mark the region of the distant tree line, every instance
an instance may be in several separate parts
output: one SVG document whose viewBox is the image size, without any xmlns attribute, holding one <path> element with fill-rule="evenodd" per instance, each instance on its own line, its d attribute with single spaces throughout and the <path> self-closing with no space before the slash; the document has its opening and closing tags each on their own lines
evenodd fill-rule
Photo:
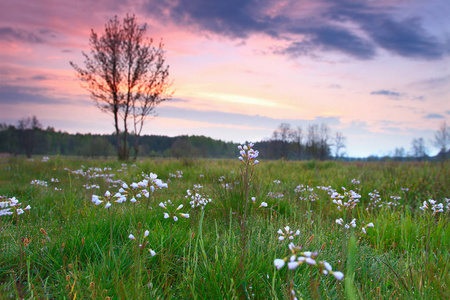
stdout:
<svg viewBox="0 0 450 300">
<path fill-rule="evenodd" d="M 88 157 L 92 157 L 109 156 L 113 150 L 110 142 L 107 136 L 84 134 L 77 134 L 73 135 L 66 132 L 56 131 L 52 126 L 44 130 L 39 122 L 36 126 L 30 126 L 26 123 L 24 124 L 29 126 L 21 126 L 23 123 L 21 119 L 18 126 L 4 124 L 0 124 L 0 153 L 8 153 L 15 156 L 20 155 L 25 155 L 30 159 L 32 155 L 57 155 L 72 155 Z"/>
<path fill-rule="evenodd" d="M 345 155 L 344 149 L 346 148 L 346 138 L 340 131 L 333 134 L 329 126 L 325 124 L 311 124 L 307 126 L 305 130 L 301 127 L 292 128 L 289 123 L 281 123 L 277 129 L 273 133 L 271 138 L 256 144 L 261 153 L 265 153 L 266 157 L 272 159 L 307 160 L 315 159 L 320 160 L 339 159 L 343 159 Z"/>
<path fill-rule="evenodd" d="M 403 147 L 395 148 L 393 152 L 387 155 L 381 157 L 377 156 L 371 156 L 367 157 L 367 161 L 384 161 L 388 160 L 395 161 L 445 161 L 450 155 L 449 144 L 450 146 L 450 128 L 445 121 L 440 125 L 438 130 L 435 132 L 434 139 L 430 141 L 435 148 L 439 149 L 439 153 L 435 156 L 429 156 L 429 150 L 423 137 L 416 138 L 412 139 L 410 151 L 408 151 Z"/>
<path fill-rule="evenodd" d="M 117 148 L 117 133 L 106 135 L 84 134 L 70 134 L 66 132 L 57 131 L 52 127 L 43 128 L 38 119 L 34 116 L 19 120 L 16 126 L 4 124 L 0 124 L 0 153 L 8 153 L 15 156 L 22 155 L 29 157 L 34 154 L 51 155 L 71 155 L 83 157 L 106 157 L 114 155 Z M 283 123 L 274 131 L 271 139 L 255 143 L 255 147 L 260 151 L 262 157 L 266 159 L 278 159 L 301 160 L 318 159 L 322 160 L 342 157 L 345 138 L 339 134 L 332 138 L 330 129 L 325 125 L 310 125 L 304 133 L 299 127 L 293 130 L 289 124 Z M 137 155 L 143 157 L 207 158 L 233 158 L 237 156 L 237 143 L 222 141 L 203 136 L 183 136 L 173 137 L 149 135 L 140 136 L 138 141 L 134 141 L 134 136 L 130 135 L 127 142 L 133 145 L 137 144 L 137 153 L 134 153 L 136 147 L 130 147 L 131 155 Z M 332 147 L 336 148 L 333 154 Z"/>
<path fill-rule="evenodd" d="M 115 133 L 108 135 L 82 134 L 70 134 L 66 132 L 57 131 L 52 127 L 43 128 L 37 118 L 34 116 L 21 119 L 16 125 L 0 124 L 0 153 L 8 153 L 14 156 L 21 155 L 25 155 L 29 158 L 33 155 L 70 155 L 82 157 L 108 157 L 116 154 L 117 139 Z M 180 136 L 176 137 L 158 136 L 153 135 L 151 136 L 145 135 L 138 138 L 138 155 L 142 157 L 166 157 L 187 158 L 198 157 L 231 158 L 236 156 L 237 150 L 237 144 L 235 143 L 222 141 L 203 136 Z M 135 143 L 133 134 L 128 140 L 131 146 Z M 132 147 L 130 154 L 134 156 L 134 147 Z"/>
<path fill-rule="evenodd" d="M 353 160 L 384 161 L 388 160 L 401 161 L 444 160 L 450 156 L 448 148 L 450 139 L 450 129 L 444 122 L 436 133 L 435 138 L 432 142 L 435 147 L 440 149 L 439 155 L 432 157 L 428 156 L 428 149 L 423 138 L 414 138 L 411 144 L 411 150 L 407 152 L 403 147 L 395 149 L 391 154 L 383 156 L 370 156 L 366 158 L 351 158 L 346 156 L 346 138 L 341 132 L 332 133 L 331 129 L 326 125 L 311 124 L 304 130 L 300 127 L 293 128 L 288 123 L 282 123 L 273 133 L 271 138 L 255 143 L 255 149 L 259 149 L 261 158 L 268 159 L 307 160 Z M 117 139 L 116 132 L 108 135 L 84 134 L 70 134 L 66 132 L 57 131 L 52 127 L 43 128 L 36 116 L 19 119 L 16 125 L 6 124 L 0 124 L 0 153 L 8 153 L 13 156 L 25 155 L 29 158 L 33 155 L 65 155 L 82 157 L 103 158 L 114 156 L 117 152 Z M 138 150 L 136 154 L 132 146 L 130 155 L 142 157 L 208 158 L 237 158 L 237 143 L 218 140 L 203 136 L 189 136 L 185 135 L 174 137 L 151 135 L 140 136 L 137 142 L 132 134 L 127 141 L 132 145 L 137 144 Z"/>
</svg>

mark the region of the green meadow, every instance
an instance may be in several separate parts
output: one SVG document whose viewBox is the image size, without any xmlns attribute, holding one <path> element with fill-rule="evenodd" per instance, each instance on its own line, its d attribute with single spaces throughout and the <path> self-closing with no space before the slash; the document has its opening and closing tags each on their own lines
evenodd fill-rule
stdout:
<svg viewBox="0 0 450 300">
<path fill-rule="evenodd" d="M 415 162 L 403 163 L 313 161 L 301 162 L 260 160 L 255 166 L 250 158 L 227 160 L 201 159 L 146 159 L 124 164 L 114 160 L 85 160 L 53 156 L 46 160 L 36 156 L 33 161 L 21 158 L 1 158 L 0 167 L 0 299 L 450 299 L 450 175 L 448 163 Z"/>
</svg>

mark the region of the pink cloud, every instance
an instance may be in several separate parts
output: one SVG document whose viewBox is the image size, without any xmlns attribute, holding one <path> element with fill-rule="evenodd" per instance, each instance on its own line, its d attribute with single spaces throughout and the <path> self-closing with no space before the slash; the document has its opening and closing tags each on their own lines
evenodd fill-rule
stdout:
<svg viewBox="0 0 450 300">
<path fill-rule="evenodd" d="M 450 109 L 448 102 L 449 92 L 442 80 L 449 77 L 443 66 L 448 64 L 448 57 L 438 61 L 412 61 L 393 55 L 386 50 L 371 61 L 358 61 L 336 52 L 313 51 L 312 55 L 289 58 L 279 54 L 294 41 L 301 42 L 308 41 L 308 33 L 281 30 L 270 36 L 265 32 L 250 31 L 245 38 L 232 37 L 200 27 L 199 23 L 179 25 L 177 20 L 169 18 L 169 8 L 165 7 L 161 12 L 164 18 L 158 19 L 142 8 L 141 3 L 133 4 L 120 1 L 83 1 L 67 2 L 45 0 L 41 1 L 15 0 L 2 3 L 0 22 L 2 84 L 33 94 L 35 100 L 44 99 L 42 104 L 0 103 L 0 119 L 17 119 L 34 112 L 46 122 L 65 129 L 112 131 L 112 120 L 96 108 L 69 65 L 70 61 L 83 65 L 82 51 L 89 51 L 89 36 L 91 28 L 100 33 L 105 23 L 116 14 L 121 18 L 127 12 L 137 12 L 138 22 L 148 22 L 148 32 L 157 44 L 162 37 L 167 51 L 167 60 L 171 67 L 171 76 L 174 80 L 175 97 L 189 102 L 166 102 L 167 107 L 190 107 L 202 111 L 218 111 L 252 116 L 259 115 L 279 120 L 292 119 L 314 120 L 318 116 L 340 118 L 344 125 L 356 120 L 364 120 L 373 132 L 383 133 L 383 124 L 378 120 L 397 121 L 396 127 L 433 130 L 436 120 L 423 119 L 424 115 L 433 113 L 431 107 L 440 107 L 444 111 Z M 165 116 L 152 122 L 149 133 L 169 133 L 174 136 L 182 128 L 191 133 L 249 136 L 252 131 L 259 137 L 270 136 L 271 132 L 266 129 L 240 126 L 238 121 L 225 125 L 212 125 L 204 120 L 188 121 Z M 307 25 L 320 24 L 323 12 L 341 2 L 319 1 L 283 1 L 274 1 L 268 6 L 261 6 L 261 12 L 271 17 L 282 16 L 289 19 L 308 21 Z M 424 102 L 402 99 L 403 106 L 395 107 L 385 99 L 370 97 L 370 91 L 394 90 L 411 95 L 426 95 Z M 386 1 L 369 1 L 377 13 L 392 11 L 414 16 L 416 7 L 408 1 L 408 11 L 403 1 Z M 333 24 L 360 36 L 366 34 L 356 22 L 339 22 L 335 20 Z M 401 21 L 391 18 L 395 28 L 403 29 Z M 432 89 L 416 83 L 433 83 Z M 161 2 L 145 2 L 155 5 Z M 341 86 L 335 90 L 329 86 Z"/>
</svg>

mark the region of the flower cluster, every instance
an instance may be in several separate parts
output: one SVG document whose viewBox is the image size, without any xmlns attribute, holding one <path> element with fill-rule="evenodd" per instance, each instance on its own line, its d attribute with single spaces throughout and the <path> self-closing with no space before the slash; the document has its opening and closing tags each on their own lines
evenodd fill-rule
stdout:
<svg viewBox="0 0 450 300">
<path fill-rule="evenodd" d="M 122 163 L 121 166 L 121 168 L 117 169 L 117 172 L 126 172 L 126 171 L 128 168 L 126 163 Z"/>
<path fill-rule="evenodd" d="M 345 229 L 350 229 L 350 227 L 356 228 L 357 227 L 356 223 L 356 219 L 353 219 L 350 223 L 346 224 L 344 224 L 344 220 L 341 218 L 337 219 L 334 221 L 339 225 L 344 226 Z M 374 225 L 372 222 L 368 224 L 367 225 L 362 227 L 362 232 L 366 234 L 366 228 L 370 228 L 375 226 Z"/>
<path fill-rule="evenodd" d="M 221 186 L 223 188 L 226 190 L 233 190 L 233 184 L 231 183 L 222 183 Z"/>
<path fill-rule="evenodd" d="M 350 227 L 350 226 L 354 228 L 356 227 L 356 219 L 353 219 L 349 224 L 345 224 L 345 226 L 344 223 L 344 222 L 342 218 L 339 218 L 338 220 L 337 218 L 335 222 L 339 225 L 343 226 L 347 229 L 351 228 Z"/>
<path fill-rule="evenodd" d="M 293 243 L 289 243 L 289 248 L 292 254 L 289 256 L 282 259 L 275 259 L 274 264 L 277 269 L 283 268 L 287 261 L 288 269 L 293 270 L 300 266 L 300 265 L 305 264 L 319 269 L 319 273 L 325 275 L 330 274 L 334 276 L 338 280 L 342 280 L 344 276 L 343 272 L 337 271 L 333 271 L 331 266 L 328 262 L 324 261 L 317 261 L 316 258 L 319 254 L 316 252 L 306 251 L 302 251 L 302 248 L 294 245 Z"/>
<path fill-rule="evenodd" d="M 283 194 L 279 192 L 275 192 L 275 193 L 270 191 L 266 196 L 269 198 L 278 199 L 280 199 L 284 197 L 284 194 Z"/>
<path fill-rule="evenodd" d="M 331 186 L 317 186 L 317 189 L 321 190 L 326 191 L 328 195 L 332 195 L 335 191 Z"/>
<path fill-rule="evenodd" d="M 400 196 L 391 195 L 390 197 L 390 201 L 382 201 L 380 194 L 377 190 L 375 190 L 369 193 L 368 194 L 369 198 L 367 210 L 376 208 L 380 208 L 384 206 L 390 207 L 394 207 L 400 205 L 399 199 L 400 200 L 402 200 Z M 402 191 L 406 190 L 402 188 Z"/>
<path fill-rule="evenodd" d="M 259 207 L 259 208 L 268 207 L 268 204 L 265 202 L 261 202 L 260 206 Z M 255 204 L 256 202 L 256 197 L 251 197 L 252 203 Z"/>
<path fill-rule="evenodd" d="M 253 165 L 253 166 L 258 164 L 260 162 L 259 161 L 255 159 L 259 156 L 259 151 L 253 149 L 254 144 L 252 143 L 247 144 L 249 145 L 245 145 L 243 146 L 239 145 L 238 148 L 240 151 L 240 156 L 237 158 L 241 161 L 246 164 Z"/>
<path fill-rule="evenodd" d="M 355 190 L 357 190 L 359 193 L 361 190 L 362 189 L 358 186 L 362 183 L 360 181 L 354 178 L 351 181 L 351 182 L 355 187 L 354 186 Z"/>
<path fill-rule="evenodd" d="M 364 227 L 362 227 L 362 232 L 365 233 L 366 233 L 366 228 L 373 228 L 374 226 L 375 225 L 371 222 Z"/>
<path fill-rule="evenodd" d="M 299 200 L 310 201 L 314 202 L 315 201 L 319 199 L 318 195 L 314 192 L 314 188 L 307 185 L 305 187 L 303 184 L 296 186 L 295 191 L 296 193 L 300 193 Z"/>
<path fill-rule="evenodd" d="M 359 185 L 360 183 L 360 181 L 354 178 L 351 180 L 351 183 L 355 185 Z"/>
<path fill-rule="evenodd" d="M 5 199 L 6 197 L 7 201 L 0 201 L 0 216 L 5 215 L 11 215 L 15 212 L 19 215 L 23 214 L 25 210 L 27 210 L 31 209 L 31 206 L 29 205 L 23 209 L 19 206 L 22 204 L 18 202 L 20 201 L 14 197 L 10 198 L 8 198 L 5 196 L 0 196 L 0 200 Z"/>
<path fill-rule="evenodd" d="M 111 197 L 111 193 L 108 191 L 106 191 L 104 195 L 105 196 L 102 196 L 92 195 L 92 197 L 91 201 L 97 206 L 104 202 L 103 200 L 105 200 L 108 202 L 105 204 L 105 208 L 109 208 L 111 205 L 110 201 Z"/>
<path fill-rule="evenodd" d="M 168 188 L 168 184 L 163 182 L 161 179 L 157 178 L 157 174 L 151 173 L 149 175 L 143 174 L 143 175 L 145 179 L 138 183 L 136 184 L 139 186 L 144 188 L 149 187 L 152 193 L 153 192 L 158 189 Z"/>
<path fill-rule="evenodd" d="M 88 190 L 91 189 L 99 189 L 100 187 L 100 186 L 96 184 L 88 185 L 90 184 L 85 184 L 82 186 Z"/>
<path fill-rule="evenodd" d="M 176 178 L 182 178 L 183 176 L 183 171 L 177 170 L 176 173 L 177 174 L 169 173 L 169 177 Z"/>
<path fill-rule="evenodd" d="M 191 192 L 188 188 L 186 197 L 184 198 L 192 200 L 188 203 L 190 204 L 192 208 L 200 207 L 203 210 L 206 205 L 211 202 L 211 198 L 207 198 L 209 197 L 202 194 L 201 195 L 199 190 L 203 188 L 203 186 L 199 185 L 194 185 L 194 187 Z"/>
<path fill-rule="evenodd" d="M 391 201 L 385 203 L 386 205 L 390 207 L 391 206 L 395 206 L 393 207 L 400 205 L 399 200 L 401 200 L 401 197 L 399 196 L 391 195 L 390 197 Z"/>
<path fill-rule="evenodd" d="M 144 179 L 138 182 L 133 182 L 129 185 L 122 181 L 121 186 L 117 193 L 113 195 L 108 191 L 106 191 L 103 197 L 95 195 L 92 196 L 92 202 L 96 205 L 102 204 L 103 200 L 107 201 L 105 208 L 111 207 L 111 201 L 118 203 L 125 203 L 129 197 L 130 202 L 135 203 L 137 202 L 139 198 L 143 197 L 150 198 L 150 191 L 153 192 L 158 189 L 166 188 L 169 186 L 160 179 L 158 179 L 156 174 L 150 173 L 149 175 L 143 174 Z M 147 188 L 150 190 L 148 192 Z"/>
<path fill-rule="evenodd" d="M 301 184 L 297 186 L 294 191 L 297 193 L 301 193 L 306 191 L 311 192 L 315 191 L 313 190 L 315 189 L 311 187 L 310 188 L 307 184 L 306 187 L 302 184 Z"/>
<path fill-rule="evenodd" d="M 343 208 L 345 210 L 353 209 L 356 205 L 356 204 L 360 202 L 361 195 L 360 195 L 352 190 L 348 191 L 343 187 L 342 188 L 344 191 L 343 195 L 335 191 L 331 194 L 332 202 L 336 204 L 339 211 Z M 346 202 L 345 199 L 349 199 Z"/>
<path fill-rule="evenodd" d="M 426 201 L 423 202 L 423 206 L 419 207 L 422 211 L 425 211 L 429 209 L 434 213 L 431 214 L 435 215 L 435 214 L 440 212 L 444 212 L 444 207 L 443 203 L 437 203 L 437 201 L 432 199 L 429 199 L 428 202 Z M 448 203 L 448 199 L 446 199 L 447 201 Z"/>
<path fill-rule="evenodd" d="M 175 205 L 170 201 L 172 200 L 168 200 L 165 202 L 161 202 L 160 201 L 159 206 L 168 211 L 163 213 L 165 219 L 172 218 L 175 222 L 179 220 L 178 219 L 177 215 L 178 215 L 184 218 L 189 218 L 189 214 L 186 213 L 182 213 L 176 212 L 183 208 L 183 204 L 181 204 L 177 207 L 175 211 L 171 212 L 169 211 L 168 207 L 172 207 Z"/>
<path fill-rule="evenodd" d="M 138 247 L 142 249 L 145 248 L 146 245 L 150 243 L 149 242 L 148 240 L 144 240 L 149 236 L 149 230 L 145 230 L 143 236 L 139 240 L 132 234 L 129 235 L 128 238 L 137 242 L 138 244 L 139 242 Z M 150 248 L 149 249 L 149 251 L 152 257 L 156 255 L 156 252 Z"/>
<path fill-rule="evenodd" d="M 382 205 L 381 203 L 380 205 L 381 198 L 380 194 L 377 190 L 373 190 L 375 191 L 368 193 L 369 199 L 369 206 L 366 210 L 369 208 L 381 207 Z"/>
<path fill-rule="evenodd" d="M 104 167 L 103 169 L 98 167 L 89 167 L 86 171 L 82 170 L 86 167 L 82 165 L 81 169 L 75 170 L 71 170 L 68 168 L 64 168 L 64 170 L 69 172 L 72 174 L 82 176 L 86 178 L 86 179 L 101 178 L 105 178 L 108 183 L 114 182 L 111 178 L 115 176 L 115 174 L 112 174 L 106 173 L 112 170 L 110 167 Z"/>
<path fill-rule="evenodd" d="M 280 229 L 276 232 L 279 234 L 278 240 L 281 241 L 286 240 L 284 239 L 292 240 L 295 238 L 293 237 L 300 235 L 300 231 L 298 230 L 295 231 L 291 230 L 289 226 L 285 226 L 284 228 L 284 232 L 282 229 Z"/>
<path fill-rule="evenodd" d="M 37 179 L 33 179 L 35 180 L 32 180 L 30 184 L 32 185 L 47 186 L 48 186 L 48 183 L 47 182 L 42 180 L 42 181 Z"/>
</svg>

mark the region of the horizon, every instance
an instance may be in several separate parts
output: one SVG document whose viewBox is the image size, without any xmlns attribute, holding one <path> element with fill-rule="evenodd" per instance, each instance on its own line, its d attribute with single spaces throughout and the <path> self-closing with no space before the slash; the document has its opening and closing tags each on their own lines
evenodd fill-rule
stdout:
<svg viewBox="0 0 450 300">
<path fill-rule="evenodd" d="M 402 146 L 408 153 L 413 139 L 423 137 L 431 156 L 440 151 L 430 144 L 441 123 L 450 119 L 450 21 L 450 3 L 444 0 L 422 1 L 368 1 L 362 2 L 321 0 L 317 1 L 231 1 L 227 3 L 204 0 L 154 1 L 88 1 L 81 3 L 62 3 L 52 0 L 36 3 L 20 0 L 1 4 L 4 8 L 0 13 L 0 65 L 2 72 L 0 87 L 0 122 L 16 125 L 20 118 L 36 115 L 44 128 L 50 127 L 70 133 L 110 134 L 114 130 L 112 117 L 99 111 L 70 66 L 69 60 L 83 66 L 82 50 L 88 54 L 90 29 L 102 35 L 105 23 L 116 15 L 121 19 L 128 13 L 135 13 L 139 24 L 148 23 L 147 35 L 152 37 L 156 45 L 162 38 L 175 93 L 173 99 L 156 107 L 157 117 L 147 121 L 143 134 L 168 136 L 197 135 L 237 143 L 262 141 L 270 137 L 281 123 L 288 123 L 294 128 L 300 126 L 305 130 L 309 124 L 327 124 L 333 132 L 342 132 L 347 138 L 347 157 L 385 156 Z"/>
</svg>

